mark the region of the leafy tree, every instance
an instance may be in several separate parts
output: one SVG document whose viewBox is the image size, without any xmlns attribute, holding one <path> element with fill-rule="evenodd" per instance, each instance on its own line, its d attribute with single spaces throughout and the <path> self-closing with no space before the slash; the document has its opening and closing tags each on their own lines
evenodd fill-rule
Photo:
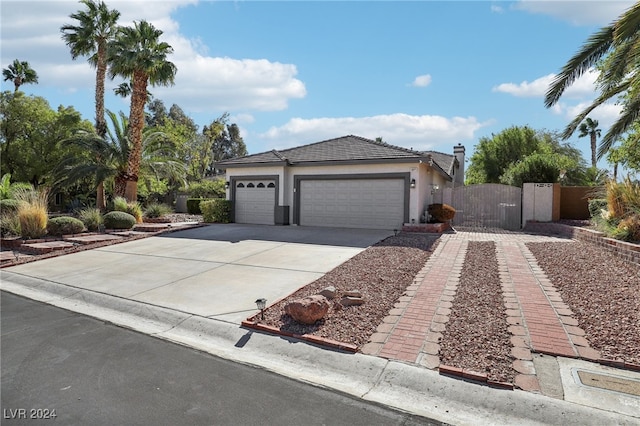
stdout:
<svg viewBox="0 0 640 426">
<path fill-rule="evenodd" d="M 591 160 L 592 167 L 597 167 L 596 145 L 597 139 L 601 134 L 601 129 L 598 128 L 598 121 L 590 118 L 586 118 L 585 122 L 581 123 L 578 129 L 579 131 L 579 137 L 590 136 Z"/>
<path fill-rule="evenodd" d="M 137 184 L 142 155 L 142 133 L 144 125 L 144 108 L 147 101 L 147 85 L 172 85 L 177 71 L 175 65 L 167 60 L 167 56 L 173 52 L 173 48 L 167 43 L 159 40 L 163 32 L 146 21 L 134 22 L 134 27 L 121 27 L 117 39 L 113 42 L 110 60 L 110 68 L 109 72 L 111 77 L 120 76 L 130 79 L 132 88 L 131 99 L 131 106 L 129 118 L 132 145 L 129 158 L 125 196 L 128 201 L 135 201 L 137 197 Z"/>
<path fill-rule="evenodd" d="M 60 146 L 59 141 L 68 137 L 79 128 L 84 129 L 92 129 L 92 124 L 82 119 L 80 113 L 73 108 L 60 106 L 57 111 L 52 110 L 46 100 L 42 97 L 26 96 L 22 91 L 15 93 L 6 91 L 0 94 L 0 145 L 2 152 L 0 159 L 0 168 L 3 174 L 9 172 L 16 181 L 29 182 L 36 187 L 48 183 L 53 169 L 60 159 L 73 154 L 67 149 Z"/>
<path fill-rule="evenodd" d="M 247 155 L 247 149 L 242 137 L 241 138 L 239 128 L 236 123 L 229 124 L 228 119 L 229 114 L 225 113 L 203 129 L 203 133 L 212 143 L 212 160 L 209 169 L 209 174 L 214 174 L 215 170 L 213 166 L 213 163 L 227 159 L 234 158 Z"/>
<path fill-rule="evenodd" d="M 620 145 L 610 150 L 607 157 L 608 162 L 614 165 L 613 179 L 617 181 L 618 173 L 618 166 L 621 166 L 631 171 L 640 172 L 640 123 L 634 123 L 626 137 L 620 139 Z"/>
<path fill-rule="evenodd" d="M 504 172 L 510 165 L 515 163 L 535 151 L 539 144 L 539 140 L 535 131 L 527 126 L 521 127 L 517 126 L 513 126 L 491 136 L 491 138 L 485 137 L 481 138 L 475 148 L 474 152 L 470 158 L 470 164 L 467 170 L 467 184 L 492 183 L 500 183 L 500 178 Z"/>
<path fill-rule="evenodd" d="M 4 81 L 12 81 L 15 88 L 14 93 L 18 91 L 19 87 L 24 84 L 38 83 L 38 77 L 36 71 L 32 69 L 27 61 L 20 61 L 16 58 L 7 68 L 3 69 L 3 73 Z"/>
<path fill-rule="evenodd" d="M 79 0 L 86 8 L 70 15 L 71 18 L 77 21 L 77 25 L 66 24 L 61 27 L 62 37 L 65 42 L 70 48 L 71 55 L 74 60 L 81 56 L 89 56 L 88 61 L 90 65 L 96 68 L 95 99 L 95 126 L 97 134 L 102 137 L 106 136 L 106 127 L 104 105 L 104 95 L 108 56 L 107 51 L 109 43 L 114 40 L 117 30 L 117 22 L 120 16 L 120 12 L 116 10 L 110 10 L 104 2 L 97 2 L 93 0 Z"/>
<path fill-rule="evenodd" d="M 470 159 L 470 164 L 467 174 L 467 184 L 492 183 L 500 183 L 517 186 L 521 186 L 525 182 L 557 182 L 563 169 L 565 176 L 563 182 L 569 184 L 582 184 L 586 166 L 579 150 L 569 144 L 560 144 L 558 135 L 548 131 L 536 131 L 528 127 L 521 127 L 515 126 L 504 130 L 491 138 L 482 138 Z"/>
<path fill-rule="evenodd" d="M 610 100 L 614 100 L 622 95 L 628 95 L 623 104 L 623 109 L 618 119 L 604 136 L 598 148 L 597 157 L 602 158 L 614 144 L 640 117 L 640 63 L 637 59 L 640 55 L 640 1 L 630 8 L 611 24 L 592 34 L 576 54 L 567 62 L 553 81 L 546 94 L 544 103 L 548 109 L 559 101 L 565 90 L 586 72 L 596 65 L 601 64 L 601 71 L 598 81 L 599 96 L 570 122 L 564 130 L 563 139 L 569 138 L 584 119 L 598 106 Z"/>
</svg>

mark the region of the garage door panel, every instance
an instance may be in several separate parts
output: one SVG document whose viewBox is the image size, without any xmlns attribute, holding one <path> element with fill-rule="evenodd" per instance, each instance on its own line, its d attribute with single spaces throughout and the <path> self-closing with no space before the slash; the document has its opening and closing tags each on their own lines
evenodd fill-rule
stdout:
<svg viewBox="0 0 640 426">
<path fill-rule="evenodd" d="M 404 221 L 405 195 L 405 184 L 404 179 L 342 179 L 338 180 L 301 180 L 300 185 L 300 224 L 310 226 L 335 226 L 365 228 L 398 229 Z"/>
<path fill-rule="evenodd" d="M 261 224 L 274 224 L 275 202 L 275 184 L 271 181 L 258 181 L 249 180 L 245 181 L 239 181 L 236 183 L 235 200 L 235 223 Z"/>
</svg>

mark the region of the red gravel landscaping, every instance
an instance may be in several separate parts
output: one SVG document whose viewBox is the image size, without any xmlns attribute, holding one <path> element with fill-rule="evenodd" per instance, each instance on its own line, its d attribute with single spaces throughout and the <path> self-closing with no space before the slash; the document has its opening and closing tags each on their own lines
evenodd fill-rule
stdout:
<svg viewBox="0 0 640 426">
<path fill-rule="evenodd" d="M 468 247 L 457 291 L 452 303 L 451 314 L 440 342 L 440 358 L 443 365 L 467 369 L 486 375 L 490 381 L 512 383 L 516 373 L 512 366 L 510 334 L 508 330 L 496 255 L 496 246 L 494 242 L 469 241 Z"/>
</svg>

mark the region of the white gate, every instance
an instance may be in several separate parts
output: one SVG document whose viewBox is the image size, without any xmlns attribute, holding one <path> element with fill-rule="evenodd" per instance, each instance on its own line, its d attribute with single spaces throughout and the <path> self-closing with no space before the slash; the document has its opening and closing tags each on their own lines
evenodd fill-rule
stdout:
<svg viewBox="0 0 640 426">
<path fill-rule="evenodd" d="M 522 188 L 498 184 L 480 184 L 439 190 L 434 196 L 434 203 L 442 202 L 450 205 L 456 209 L 456 213 L 451 225 L 456 226 L 480 228 L 500 228 L 510 230 L 521 230 L 522 200 Z"/>
</svg>

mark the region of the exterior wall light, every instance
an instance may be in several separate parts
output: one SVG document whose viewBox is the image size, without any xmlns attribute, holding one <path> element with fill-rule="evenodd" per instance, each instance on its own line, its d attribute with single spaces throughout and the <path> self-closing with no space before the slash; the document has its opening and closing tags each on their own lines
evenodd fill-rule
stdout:
<svg viewBox="0 0 640 426">
<path fill-rule="evenodd" d="M 225 183 L 225 189 L 229 189 L 230 185 L 230 183 L 231 182 L 227 181 Z"/>
<path fill-rule="evenodd" d="M 415 179 L 411 179 L 410 183 L 410 187 L 413 188 L 417 187 L 416 186 L 416 181 Z"/>
<path fill-rule="evenodd" d="M 266 301 L 268 301 L 264 298 L 259 298 L 261 299 L 257 299 L 255 302 L 258 308 L 261 312 L 261 319 L 264 320 L 264 310 L 266 306 Z"/>
</svg>

